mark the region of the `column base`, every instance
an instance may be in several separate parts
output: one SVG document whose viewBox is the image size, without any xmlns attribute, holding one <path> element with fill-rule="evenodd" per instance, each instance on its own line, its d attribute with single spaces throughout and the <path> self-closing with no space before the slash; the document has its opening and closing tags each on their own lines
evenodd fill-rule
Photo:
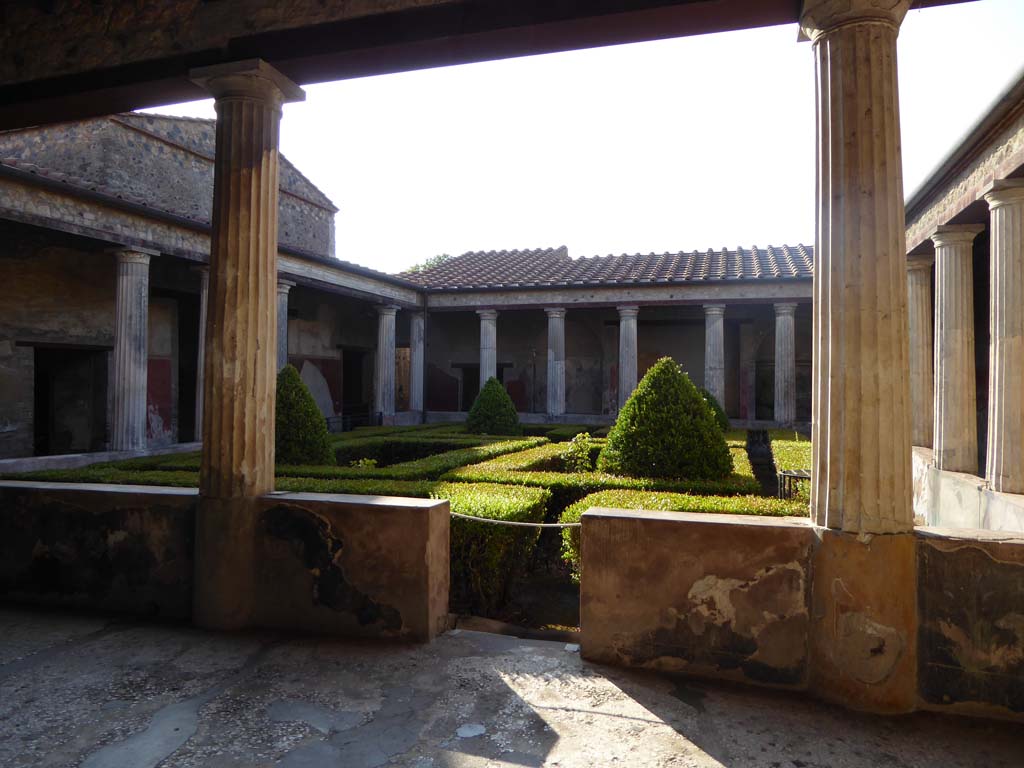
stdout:
<svg viewBox="0 0 1024 768">
<path fill-rule="evenodd" d="M 858 535 L 819 527 L 819 540 L 812 562 L 812 618 L 809 642 L 811 662 L 810 688 L 817 696 L 853 709 L 884 714 L 906 713 L 915 710 L 917 698 L 917 591 L 915 539 L 913 533 Z"/>
<path fill-rule="evenodd" d="M 255 594 L 255 580 L 256 522 L 260 502 L 259 497 L 227 499 L 200 497 L 195 529 L 195 556 L 193 598 L 193 623 L 201 628 L 224 630 L 238 630 L 252 625 Z"/>
</svg>

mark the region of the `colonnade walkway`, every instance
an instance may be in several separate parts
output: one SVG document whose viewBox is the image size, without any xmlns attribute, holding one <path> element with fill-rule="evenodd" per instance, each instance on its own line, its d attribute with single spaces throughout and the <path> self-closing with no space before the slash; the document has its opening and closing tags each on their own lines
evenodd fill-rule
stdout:
<svg viewBox="0 0 1024 768">
<path fill-rule="evenodd" d="M 422 768 L 489 766 L 609 766 L 846 767 L 951 768 L 1020 766 L 1024 737 L 1018 725 L 925 714 L 893 718 L 857 714 L 801 696 L 599 666 L 583 662 L 573 646 L 462 631 L 450 632 L 428 646 L 397 646 L 265 633 L 215 633 L 182 626 L 146 624 L 0 609 L 0 764 L 7 766 L 84 766 L 91 768 L 202 766 L 412 766 Z"/>
</svg>

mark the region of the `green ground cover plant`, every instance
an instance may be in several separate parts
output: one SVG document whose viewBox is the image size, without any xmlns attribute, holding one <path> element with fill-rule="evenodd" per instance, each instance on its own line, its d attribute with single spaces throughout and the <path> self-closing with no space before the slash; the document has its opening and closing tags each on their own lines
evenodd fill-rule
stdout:
<svg viewBox="0 0 1024 768">
<path fill-rule="evenodd" d="M 665 478 L 695 480 L 722 480 L 732 472 L 731 455 L 722 431 L 708 402 L 672 358 L 664 356 L 649 369 L 621 410 L 598 460 L 598 469 L 611 474 L 647 478 Z"/>
<path fill-rule="evenodd" d="M 792 430 L 769 430 L 769 438 L 777 471 L 790 470 L 809 470 L 812 465 L 812 444 L 810 439 Z"/>
<path fill-rule="evenodd" d="M 514 404 L 504 387 L 495 377 L 491 377 L 484 384 L 471 407 L 465 425 L 466 431 L 473 434 L 500 435 L 522 435 L 523 431 Z"/>
<path fill-rule="evenodd" d="M 277 381 L 275 416 L 275 459 L 277 463 L 290 464 L 334 464 L 335 460 L 325 420 L 310 392 L 296 368 L 290 364 L 284 366 L 278 374 Z"/>
<path fill-rule="evenodd" d="M 730 429 L 730 421 L 724 409 L 711 392 L 704 388 L 699 388 L 699 392 L 704 398 L 714 415 L 716 421 L 724 433 Z"/>
<path fill-rule="evenodd" d="M 683 511 L 687 512 L 779 516 L 806 516 L 806 505 L 799 502 L 755 495 L 737 496 L 713 496 L 615 489 L 597 492 L 589 495 L 569 506 L 561 513 L 560 523 L 577 523 L 585 511 L 593 507 L 602 507 L 656 511 Z M 571 564 L 575 579 L 579 578 L 581 565 L 580 560 L 580 528 L 564 528 L 562 532 L 562 553 L 565 560 Z"/>
</svg>

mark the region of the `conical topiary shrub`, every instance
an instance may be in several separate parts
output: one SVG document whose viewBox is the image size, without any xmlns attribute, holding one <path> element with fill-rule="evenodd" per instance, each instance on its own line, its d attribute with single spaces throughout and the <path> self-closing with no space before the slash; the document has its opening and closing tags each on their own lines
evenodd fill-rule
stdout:
<svg viewBox="0 0 1024 768">
<path fill-rule="evenodd" d="M 673 359 L 666 357 L 661 359 L 649 370 L 621 410 L 598 460 L 598 469 L 609 473 L 640 477 L 699 479 L 718 479 L 726 477 L 732 470 L 732 459 L 722 432 L 711 409 L 692 382 Z"/>
<path fill-rule="evenodd" d="M 730 424 L 729 419 L 724 409 L 715 397 L 705 388 L 699 388 L 699 391 L 706 401 L 714 414 L 716 421 L 724 432 L 730 429 Z"/>
<path fill-rule="evenodd" d="M 311 394 L 295 367 L 289 364 L 279 372 L 277 381 L 275 425 L 275 455 L 277 464 L 335 465 L 336 461 L 330 442 L 325 420 Z"/>
<path fill-rule="evenodd" d="M 491 377 L 485 383 L 470 409 L 466 423 L 466 431 L 475 434 L 500 435 L 521 435 L 522 429 L 514 404 L 504 387 L 496 378 Z"/>
</svg>

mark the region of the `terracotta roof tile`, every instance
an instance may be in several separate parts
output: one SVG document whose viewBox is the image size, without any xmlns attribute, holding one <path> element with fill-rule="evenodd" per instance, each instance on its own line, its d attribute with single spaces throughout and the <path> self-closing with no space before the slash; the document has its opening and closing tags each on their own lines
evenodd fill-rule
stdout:
<svg viewBox="0 0 1024 768">
<path fill-rule="evenodd" d="M 746 281 L 789 279 L 807 280 L 813 276 L 813 248 L 802 246 L 770 246 L 743 248 L 657 254 L 611 255 L 570 259 L 567 247 L 468 252 L 425 269 L 405 271 L 400 276 L 430 289 L 439 290 L 515 288 L 541 287 L 555 285 L 594 285 L 632 283 L 684 283 L 725 280 Z"/>
</svg>

